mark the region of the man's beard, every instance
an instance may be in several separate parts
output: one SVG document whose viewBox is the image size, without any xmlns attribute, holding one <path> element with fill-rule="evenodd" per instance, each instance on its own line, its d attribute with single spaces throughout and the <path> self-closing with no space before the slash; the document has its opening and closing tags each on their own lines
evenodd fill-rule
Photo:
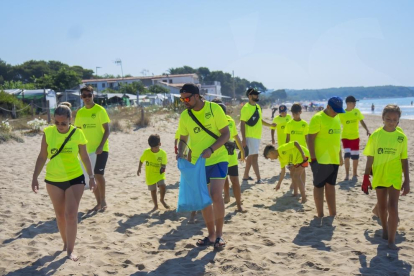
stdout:
<svg viewBox="0 0 414 276">
<path fill-rule="evenodd" d="M 259 100 L 259 98 L 257 98 L 252 100 L 255 102 L 258 102 Z"/>
</svg>

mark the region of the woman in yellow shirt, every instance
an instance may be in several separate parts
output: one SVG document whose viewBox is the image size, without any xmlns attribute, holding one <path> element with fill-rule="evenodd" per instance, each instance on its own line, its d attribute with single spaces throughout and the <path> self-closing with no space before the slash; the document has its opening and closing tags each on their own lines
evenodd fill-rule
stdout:
<svg viewBox="0 0 414 276">
<path fill-rule="evenodd" d="M 41 144 L 41 149 L 37 159 L 32 181 L 32 188 L 33 192 L 37 193 L 39 189 L 38 177 L 42 170 L 47 160 L 50 159 L 46 167 L 46 175 L 45 179 L 47 191 L 53 204 L 59 231 L 64 244 L 63 250 L 67 251 L 67 257 L 75 262 L 79 259 L 73 252 L 77 231 L 77 221 L 79 204 L 84 191 L 85 179 L 78 157 L 80 155 L 90 177 L 89 182 L 89 186 L 91 190 L 95 189 L 94 175 L 92 174 L 91 163 L 86 150 L 86 145 L 87 141 L 81 129 L 74 128 L 71 124 L 72 115 L 69 103 L 65 103 L 58 106 L 54 112 L 55 125 L 45 128 Z"/>
</svg>

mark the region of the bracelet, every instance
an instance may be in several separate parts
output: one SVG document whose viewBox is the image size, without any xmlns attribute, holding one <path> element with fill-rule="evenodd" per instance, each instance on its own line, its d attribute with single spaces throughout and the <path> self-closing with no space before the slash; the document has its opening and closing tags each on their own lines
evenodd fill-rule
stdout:
<svg viewBox="0 0 414 276">
<path fill-rule="evenodd" d="M 91 179 L 94 179 L 95 177 L 95 175 L 89 175 L 90 180 Z"/>
<path fill-rule="evenodd" d="M 214 153 L 214 149 L 213 151 L 212 147 L 209 147 L 209 150 L 210 148 L 212 155 Z"/>
</svg>

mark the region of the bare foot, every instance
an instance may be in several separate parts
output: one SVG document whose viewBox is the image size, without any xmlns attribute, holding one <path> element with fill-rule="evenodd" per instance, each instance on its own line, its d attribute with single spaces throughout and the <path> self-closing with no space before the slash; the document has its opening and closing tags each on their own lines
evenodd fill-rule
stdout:
<svg viewBox="0 0 414 276">
<path fill-rule="evenodd" d="M 88 213 L 95 212 L 99 211 L 101 208 L 101 204 L 97 204 L 96 206 L 88 211 Z"/>
<path fill-rule="evenodd" d="M 247 213 L 247 210 L 243 209 L 242 206 L 239 206 L 236 210 L 236 212 L 245 213 Z"/>
<path fill-rule="evenodd" d="M 101 211 L 102 212 L 106 210 L 107 208 L 106 200 L 105 202 L 104 200 L 101 204 L 100 212 Z"/>
<path fill-rule="evenodd" d="M 303 197 L 302 198 L 301 203 L 306 203 L 307 201 L 307 197 L 305 196 Z"/>
<path fill-rule="evenodd" d="M 73 261 L 77 261 L 79 258 L 80 257 L 76 256 L 73 252 L 67 255 L 67 256 L 69 259 Z"/>
<path fill-rule="evenodd" d="M 349 180 L 349 176 L 347 175 L 344 179 L 344 181 L 348 181 Z"/>
<path fill-rule="evenodd" d="M 165 201 L 161 201 L 161 202 L 164 207 L 164 208 L 169 209 L 170 208 L 169 205 L 166 204 Z"/>
<path fill-rule="evenodd" d="M 358 175 L 354 175 L 352 178 L 353 183 L 354 182 L 357 182 L 358 180 Z"/>
<path fill-rule="evenodd" d="M 62 251 L 66 251 L 67 249 L 67 245 L 65 243 L 63 248 Z"/>
<path fill-rule="evenodd" d="M 193 211 L 190 216 L 190 218 L 188 222 L 190 224 L 194 224 L 195 222 L 196 211 Z"/>
<path fill-rule="evenodd" d="M 152 210 L 151 209 L 150 213 L 156 211 L 158 209 L 158 205 L 154 206 Z"/>
<path fill-rule="evenodd" d="M 388 240 L 388 232 L 384 230 L 383 231 L 382 237 L 384 240 Z"/>
<path fill-rule="evenodd" d="M 392 250 L 399 250 L 400 248 L 395 245 L 395 243 L 388 243 L 388 248 Z"/>
<path fill-rule="evenodd" d="M 299 197 L 301 195 L 299 194 L 294 194 L 296 193 L 292 194 L 292 197 Z"/>
<path fill-rule="evenodd" d="M 225 196 L 224 199 L 224 203 L 226 204 L 230 202 L 230 196 L 228 197 Z"/>
</svg>

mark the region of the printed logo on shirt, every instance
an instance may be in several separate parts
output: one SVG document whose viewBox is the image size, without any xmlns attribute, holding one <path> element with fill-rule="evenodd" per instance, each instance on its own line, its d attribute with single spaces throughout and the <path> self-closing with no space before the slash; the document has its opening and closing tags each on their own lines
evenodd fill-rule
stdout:
<svg viewBox="0 0 414 276">
<path fill-rule="evenodd" d="M 94 119 L 96 118 L 96 114 L 94 113 L 90 116 Z"/>
<path fill-rule="evenodd" d="M 198 133 L 202 130 L 201 129 L 200 127 L 196 127 L 193 129 L 194 133 L 198 134 L 196 133 Z"/>
<path fill-rule="evenodd" d="M 285 129 L 285 126 L 281 126 L 281 129 Z"/>
<path fill-rule="evenodd" d="M 346 124 L 355 123 L 358 121 L 355 119 L 353 120 L 348 120 L 347 119 Z"/>
<path fill-rule="evenodd" d="M 291 132 L 292 136 L 294 134 L 298 135 L 302 135 L 305 133 L 302 131 L 296 131 L 292 130 Z"/>
<path fill-rule="evenodd" d="M 146 166 L 149 166 L 150 162 L 149 164 L 149 161 L 146 161 Z"/>
<path fill-rule="evenodd" d="M 404 137 L 402 136 L 398 136 L 397 140 L 400 144 L 401 143 L 404 141 Z"/>
<path fill-rule="evenodd" d="M 162 157 L 158 157 L 157 160 L 158 162 L 162 162 Z"/>
<path fill-rule="evenodd" d="M 307 126 L 304 124 L 302 124 L 302 128 L 305 128 Z"/>
<path fill-rule="evenodd" d="M 96 128 L 96 124 L 83 124 L 83 129 L 87 129 Z"/>
<path fill-rule="evenodd" d="M 378 154 L 383 154 L 383 148 L 378 148 Z"/>
<path fill-rule="evenodd" d="M 331 134 L 340 134 L 341 133 L 341 129 L 329 129 L 328 133 Z"/>
<path fill-rule="evenodd" d="M 207 112 L 206 114 L 205 112 L 205 118 L 208 119 L 211 117 L 211 112 Z"/>
<path fill-rule="evenodd" d="M 395 155 L 397 153 L 397 149 L 393 148 L 378 148 L 378 154 L 384 154 Z"/>
<path fill-rule="evenodd" d="M 358 114 L 357 112 L 354 113 L 356 117 Z"/>
</svg>

